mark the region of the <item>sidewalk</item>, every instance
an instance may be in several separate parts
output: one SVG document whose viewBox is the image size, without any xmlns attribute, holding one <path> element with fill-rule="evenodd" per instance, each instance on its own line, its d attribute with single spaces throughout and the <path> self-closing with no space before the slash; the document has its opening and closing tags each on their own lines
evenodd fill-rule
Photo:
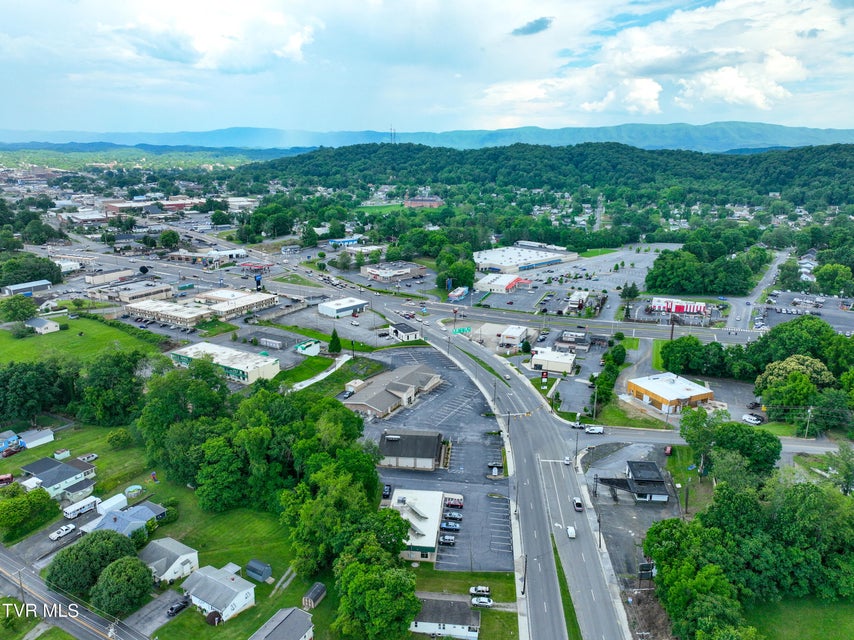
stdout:
<svg viewBox="0 0 854 640">
<path fill-rule="evenodd" d="M 340 354 L 336 360 L 333 366 L 311 378 L 294 384 L 292 388 L 295 391 L 303 389 L 327 377 L 340 368 L 348 361 L 351 359 L 351 355 L 347 354 Z"/>
</svg>

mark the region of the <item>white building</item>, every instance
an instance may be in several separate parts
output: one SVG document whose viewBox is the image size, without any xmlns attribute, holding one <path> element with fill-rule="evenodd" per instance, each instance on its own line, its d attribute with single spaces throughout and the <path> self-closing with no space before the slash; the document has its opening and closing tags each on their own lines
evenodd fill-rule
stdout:
<svg viewBox="0 0 854 640">
<path fill-rule="evenodd" d="M 526 284 L 530 285 L 531 281 L 525 279 L 513 274 L 493 273 L 485 276 L 474 284 L 475 291 L 498 293 L 508 293 L 514 290 L 521 284 Z"/>
<path fill-rule="evenodd" d="M 237 574 L 241 568 L 237 565 L 230 563 L 224 567 L 217 569 L 209 565 L 200 568 L 192 573 L 185 581 L 182 586 L 185 593 L 189 595 L 193 604 L 198 607 L 206 614 L 215 611 L 221 614 L 223 621 L 227 621 L 242 611 L 253 606 L 255 602 L 254 585 Z"/>
<path fill-rule="evenodd" d="M 400 554 L 405 560 L 435 562 L 440 524 L 443 511 L 443 493 L 439 491 L 428 491 L 409 489 L 395 489 L 391 497 L 391 507 L 399 512 L 402 518 L 408 522 L 409 526 L 404 550 Z"/>
<path fill-rule="evenodd" d="M 209 307 L 219 319 L 225 320 L 276 306 L 279 301 L 278 295 L 260 292 L 247 292 L 239 290 L 224 288 L 195 294 L 194 299 L 200 303 L 212 303 Z"/>
<path fill-rule="evenodd" d="M 279 359 L 272 357 L 259 355 L 206 342 L 200 342 L 176 350 L 170 353 L 173 362 L 179 366 L 187 367 L 192 360 L 205 357 L 210 357 L 214 363 L 222 369 L 228 379 L 245 384 L 250 384 L 259 379 L 272 379 L 280 372 Z"/>
<path fill-rule="evenodd" d="M 318 305 L 318 313 L 327 317 L 338 318 L 351 315 L 355 312 L 360 313 L 364 311 L 368 304 L 367 301 L 351 297 L 339 298 L 341 299 L 328 300 Z"/>
<path fill-rule="evenodd" d="M 534 370 L 538 370 L 559 373 L 571 373 L 574 368 L 576 357 L 575 353 L 557 351 L 547 348 L 542 348 L 538 347 L 532 350 L 531 366 Z"/>
<path fill-rule="evenodd" d="M 524 341 L 528 339 L 528 328 L 520 325 L 509 325 L 502 332 L 499 339 L 501 345 L 509 345 L 515 347 L 520 347 Z"/>
<path fill-rule="evenodd" d="M 37 334 L 42 335 L 60 331 L 59 323 L 45 318 L 32 318 L 24 322 L 25 326 L 32 328 Z"/>
<path fill-rule="evenodd" d="M 414 633 L 427 635 L 432 638 L 456 638 L 464 640 L 477 640 L 481 623 L 481 612 L 473 608 L 466 602 L 420 598 L 422 606 L 420 611 L 410 625 L 409 630 Z"/>
<path fill-rule="evenodd" d="M 474 252 L 474 259 L 477 270 L 498 273 L 517 273 L 521 271 L 530 270 L 577 260 L 579 254 L 568 252 L 562 253 L 537 250 L 518 247 L 504 247 L 489 250 Z"/>
<path fill-rule="evenodd" d="M 86 284 L 93 285 L 103 284 L 122 280 L 133 277 L 136 273 L 133 269 L 114 269 L 112 270 L 105 271 L 98 273 L 86 274 L 84 277 Z"/>
<path fill-rule="evenodd" d="M 210 319 L 214 316 L 214 312 L 210 307 L 188 304 L 179 304 L 171 301 L 161 300 L 146 300 L 134 303 L 126 305 L 126 312 L 140 317 L 183 327 L 192 327 L 199 323 Z"/>
<path fill-rule="evenodd" d="M 155 580 L 162 581 L 176 580 L 187 576 L 199 568 L 198 551 L 170 537 L 150 541 L 139 553 L 140 560 L 149 567 Z"/>
</svg>

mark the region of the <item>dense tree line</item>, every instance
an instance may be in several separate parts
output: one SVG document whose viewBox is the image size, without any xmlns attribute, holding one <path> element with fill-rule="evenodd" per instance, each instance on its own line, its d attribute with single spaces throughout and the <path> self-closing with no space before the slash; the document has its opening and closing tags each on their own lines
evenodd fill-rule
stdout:
<svg viewBox="0 0 854 640">
<path fill-rule="evenodd" d="M 690 521 L 675 519 L 661 521 L 651 526 L 644 543 L 644 553 L 655 561 L 657 570 L 655 581 L 659 598 L 671 618 L 674 635 L 684 640 L 760 640 L 756 630 L 744 625 L 743 605 L 755 602 L 773 602 L 785 597 L 798 598 L 813 595 L 829 600 L 854 597 L 854 583 L 851 579 L 854 557 L 854 502 L 831 485 L 790 481 L 785 475 L 779 474 L 770 479 L 764 475 L 758 489 L 754 486 L 736 489 L 727 482 L 717 484 L 712 504 Z"/>
<path fill-rule="evenodd" d="M 691 335 L 668 342 L 662 348 L 662 361 L 666 370 L 681 374 L 694 374 L 754 381 L 756 394 L 766 404 L 769 418 L 792 423 L 814 434 L 834 427 L 850 431 L 854 428 L 852 414 L 854 403 L 854 340 L 839 334 L 823 320 L 813 316 L 803 316 L 777 326 L 750 344 L 724 346 L 717 342 L 704 344 Z"/>
<path fill-rule="evenodd" d="M 29 253 L 13 251 L 0 253 L 0 286 L 40 280 L 47 280 L 54 284 L 62 281 L 60 266 L 48 259 L 39 257 Z"/>
</svg>

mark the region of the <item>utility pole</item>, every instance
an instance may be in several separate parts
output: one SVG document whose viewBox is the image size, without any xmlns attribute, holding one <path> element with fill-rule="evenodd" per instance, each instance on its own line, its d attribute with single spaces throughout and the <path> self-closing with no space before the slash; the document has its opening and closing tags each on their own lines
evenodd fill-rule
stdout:
<svg viewBox="0 0 854 640">
<path fill-rule="evenodd" d="M 18 575 L 18 580 L 20 592 L 20 597 L 22 604 L 26 604 L 25 595 L 25 590 L 23 584 L 22 575 L 23 569 L 20 569 L 17 571 Z"/>
<path fill-rule="evenodd" d="M 523 559 L 524 559 L 523 572 L 523 582 L 521 590 L 521 594 L 524 595 L 526 590 L 527 568 L 527 554 L 524 554 Z"/>
<path fill-rule="evenodd" d="M 809 433 L 809 428 L 811 419 L 812 411 L 813 407 L 809 407 L 807 411 L 807 421 L 805 431 L 805 439 L 808 439 Z"/>
</svg>

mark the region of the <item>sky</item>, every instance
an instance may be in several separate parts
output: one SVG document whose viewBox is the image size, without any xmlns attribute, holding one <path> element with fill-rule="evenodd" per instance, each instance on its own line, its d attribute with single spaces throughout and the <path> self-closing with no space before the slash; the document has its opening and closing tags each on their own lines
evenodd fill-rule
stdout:
<svg viewBox="0 0 854 640">
<path fill-rule="evenodd" d="M 199 131 L 240 126 L 315 131 L 367 130 L 409 132 L 537 126 L 547 128 L 645 123 L 745 121 L 823 128 L 854 128 L 854 0 L 182 0 L 0 0 L 0 128 L 17 130 L 136 131 Z"/>
</svg>

